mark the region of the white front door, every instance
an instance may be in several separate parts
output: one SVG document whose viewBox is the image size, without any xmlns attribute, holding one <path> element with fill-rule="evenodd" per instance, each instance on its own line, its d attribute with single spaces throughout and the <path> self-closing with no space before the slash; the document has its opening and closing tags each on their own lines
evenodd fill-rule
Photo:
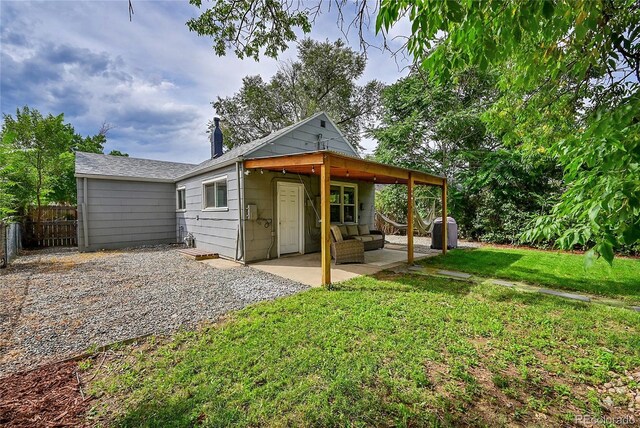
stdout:
<svg viewBox="0 0 640 428">
<path fill-rule="evenodd" d="M 302 184 L 278 182 L 278 204 L 277 208 L 278 214 L 278 256 L 285 254 L 296 253 L 303 253 L 303 193 Z"/>
</svg>

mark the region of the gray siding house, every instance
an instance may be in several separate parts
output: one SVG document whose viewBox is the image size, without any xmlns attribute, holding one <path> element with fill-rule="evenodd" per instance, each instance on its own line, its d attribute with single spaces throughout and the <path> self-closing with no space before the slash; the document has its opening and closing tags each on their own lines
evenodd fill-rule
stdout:
<svg viewBox="0 0 640 428">
<path fill-rule="evenodd" d="M 182 242 L 189 235 L 193 236 L 196 247 L 218 253 L 224 257 L 247 263 L 292 254 L 319 251 L 321 239 L 320 220 L 320 177 L 315 174 L 300 174 L 288 171 L 251 170 L 243 167 L 246 160 L 314 152 L 329 152 L 359 158 L 358 154 L 325 113 L 319 113 L 253 142 L 222 153 L 222 136 L 218 125 L 212 134 L 212 158 L 196 165 L 77 152 L 76 157 L 76 172 L 78 196 L 78 242 L 80 252 L 145 245 Z M 373 226 L 375 183 L 344 178 L 331 182 L 331 222 L 346 225 L 366 224 Z"/>
</svg>

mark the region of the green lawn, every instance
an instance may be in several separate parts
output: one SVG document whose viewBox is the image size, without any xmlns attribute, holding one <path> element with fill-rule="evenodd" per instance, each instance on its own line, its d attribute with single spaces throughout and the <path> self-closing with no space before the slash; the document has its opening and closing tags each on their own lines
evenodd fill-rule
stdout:
<svg viewBox="0 0 640 428">
<path fill-rule="evenodd" d="M 612 267 L 600 258 L 589 270 L 584 269 L 584 255 L 557 252 L 520 249 L 505 249 L 493 247 L 484 247 L 471 250 L 452 250 L 445 257 L 439 256 L 423 260 L 421 263 L 426 266 L 457 270 L 485 276 L 516 280 L 565 290 L 569 290 L 622 299 L 629 303 L 640 303 L 640 259 L 615 258 Z"/>
<path fill-rule="evenodd" d="M 602 394 L 590 389 L 618 377 L 631 389 L 639 385 L 625 376 L 626 370 L 640 371 L 640 313 L 620 308 L 575 302 L 531 293 L 520 293 L 503 287 L 415 275 L 382 274 L 376 278 L 362 277 L 338 285 L 336 290 L 315 289 L 272 302 L 261 303 L 235 313 L 218 325 L 196 332 L 183 332 L 169 342 L 119 350 L 127 356 L 105 362 L 89 390 L 99 398 L 92 416 L 105 423 L 126 426 L 327 426 L 497 426 L 505 424 L 555 426 L 574 421 L 575 414 L 602 415 Z M 616 408 L 608 415 L 628 416 L 626 396 L 612 395 Z M 83 364 L 88 378 L 96 368 Z"/>
</svg>

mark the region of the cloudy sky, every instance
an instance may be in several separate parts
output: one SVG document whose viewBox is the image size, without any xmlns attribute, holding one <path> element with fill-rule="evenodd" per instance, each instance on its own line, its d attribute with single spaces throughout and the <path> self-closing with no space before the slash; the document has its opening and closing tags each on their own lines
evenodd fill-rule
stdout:
<svg viewBox="0 0 640 428">
<path fill-rule="evenodd" d="M 210 103 L 218 96 L 228 96 L 238 91 L 245 75 L 261 74 L 266 80 L 277 70 L 277 61 L 263 57 L 258 63 L 250 59 L 238 60 L 235 56 L 217 57 L 210 46 L 210 40 L 189 32 L 185 24 L 189 18 L 197 16 L 200 12 L 186 0 L 162 1 L 134 0 L 133 22 L 129 22 L 127 0 L 97 1 L 52 1 L 40 2 L 0 0 L 0 96 L 2 114 L 14 114 L 17 107 L 28 105 L 44 113 L 65 114 L 65 119 L 82 135 L 94 135 L 105 121 L 115 127 L 109 132 L 107 150 L 118 149 L 136 157 L 199 163 L 210 153 L 205 126 L 215 113 Z M 388 53 L 368 50 L 369 62 L 362 80 L 378 79 L 389 84 L 405 74 Z M 336 25 L 334 16 L 325 14 L 316 25 L 310 37 L 323 40 L 343 37 Z M 295 57 L 295 49 L 290 49 L 280 59 Z M 367 140 L 365 145 L 370 151 L 376 143 Z M 357 47 L 354 33 L 350 37 L 353 47 Z"/>
</svg>

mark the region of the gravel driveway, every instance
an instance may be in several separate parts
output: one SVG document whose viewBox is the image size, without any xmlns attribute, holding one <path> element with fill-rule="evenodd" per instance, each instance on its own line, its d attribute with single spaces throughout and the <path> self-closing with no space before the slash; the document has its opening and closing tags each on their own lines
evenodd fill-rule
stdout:
<svg viewBox="0 0 640 428">
<path fill-rule="evenodd" d="M 0 377 L 15 371 L 34 367 L 50 360 L 56 360 L 80 353 L 93 345 L 103 345 L 148 334 L 160 334 L 172 332 L 182 327 L 191 328 L 204 321 L 214 321 L 227 312 L 244 307 L 252 303 L 288 295 L 307 289 L 304 285 L 244 266 L 231 269 L 216 269 L 181 255 L 173 247 L 161 247 L 92 253 L 79 253 L 74 250 L 34 251 L 20 257 L 8 268 L 0 271 Z"/>
</svg>

